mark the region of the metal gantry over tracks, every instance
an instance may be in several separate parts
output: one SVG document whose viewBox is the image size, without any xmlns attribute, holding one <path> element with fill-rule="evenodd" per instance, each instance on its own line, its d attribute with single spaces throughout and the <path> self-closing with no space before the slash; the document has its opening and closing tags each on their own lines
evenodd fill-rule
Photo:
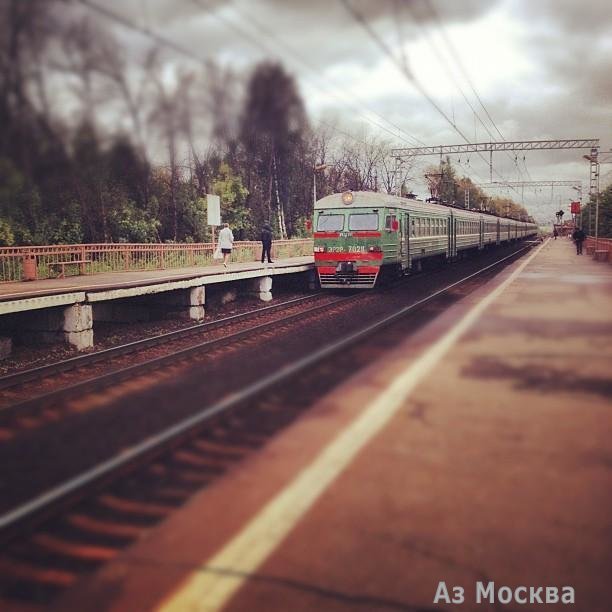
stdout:
<svg viewBox="0 0 612 612">
<path fill-rule="evenodd" d="M 473 152 L 489 152 L 490 181 L 493 182 L 493 151 L 513 151 L 563 149 L 590 149 L 591 155 L 596 161 L 592 162 L 591 177 L 597 171 L 593 169 L 593 165 L 597 163 L 597 157 L 599 150 L 599 139 L 563 139 L 561 140 L 544 140 L 522 141 L 496 142 L 470 143 L 464 144 L 428 146 L 392 149 L 392 155 L 396 161 L 396 170 L 407 160 L 418 156 L 439 155 L 441 161 L 444 154 L 457 154 Z M 593 189 L 593 179 L 591 178 L 591 193 L 596 193 Z"/>
</svg>

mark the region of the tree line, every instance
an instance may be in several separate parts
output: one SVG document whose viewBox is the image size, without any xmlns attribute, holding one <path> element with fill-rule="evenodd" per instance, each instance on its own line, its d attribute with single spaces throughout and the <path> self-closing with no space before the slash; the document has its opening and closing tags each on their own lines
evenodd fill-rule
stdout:
<svg viewBox="0 0 612 612">
<path fill-rule="evenodd" d="M 206 217 L 205 197 L 208 192 L 221 195 L 223 216 L 240 239 L 255 239 L 263 222 L 270 221 L 277 237 L 306 236 L 313 205 L 314 180 L 318 197 L 345 190 L 398 191 L 390 143 L 376 136 L 344 134 L 331 122 L 312 125 L 294 79 L 279 62 L 262 62 L 245 75 L 211 62 L 174 69 L 168 77 L 168 59 L 159 45 L 151 45 L 138 57 L 129 56 L 112 33 L 79 7 L 57 0 L 6 0 L 0 8 L 0 246 L 92 242 L 199 242 L 211 239 Z M 469 178 L 459 177 L 448 159 L 438 168 L 428 169 L 431 195 L 439 200 L 463 205 L 468 190 L 472 208 L 484 207 L 496 213 L 519 217 L 528 215 L 524 209 L 507 198 L 488 198 Z M 399 187 L 405 195 L 411 190 L 408 181 Z"/>
</svg>

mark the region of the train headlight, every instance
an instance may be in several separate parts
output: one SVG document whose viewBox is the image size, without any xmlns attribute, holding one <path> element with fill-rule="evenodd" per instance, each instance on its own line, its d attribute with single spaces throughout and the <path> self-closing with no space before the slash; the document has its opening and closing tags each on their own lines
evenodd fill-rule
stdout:
<svg viewBox="0 0 612 612">
<path fill-rule="evenodd" d="M 314 246 L 314 249 L 313 249 L 315 253 L 322 253 L 326 251 L 326 247 L 324 246 Z"/>
<path fill-rule="evenodd" d="M 381 246 L 377 245 L 373 245 L 375 246 L 370 246 L 368 250 L 372 253 L 375 252 L 382 252 L 382 250 Z"/>
<path fill-rule="evenodd" d="M 350 191 L 346 191 L 342 193 L 342 201 L 344 205 L 351 205 L 353 202 L 354 197 L 352 192 Z"/>
</svg>

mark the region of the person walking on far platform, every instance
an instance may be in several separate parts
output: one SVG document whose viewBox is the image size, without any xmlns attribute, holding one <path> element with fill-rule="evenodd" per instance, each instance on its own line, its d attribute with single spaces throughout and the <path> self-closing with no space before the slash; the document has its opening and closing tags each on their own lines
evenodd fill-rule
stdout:
<svg viewBox="0 0 612 612">
<path fill-rule="evenodd" d="M 577 251 L 577 255 L 582 255 L 583 247 L 583 243 L 586 238 L 586 235 L 582 228 L 577 227 L 573 232 L 572 237 L 575 243 Z"/>
<path fill-rule="evenodd" d="M 234 237 L 228 223 L 224 223 L 222 228 L 219 234 L 219 247 L 223 255 L 223 265 L 227 268 L 233 247 Z"/>
<path fill-rule="evenodd" d="M 273 238 L 273 233 L 270 224 L 266 221 L 263 226 L 261 232 L 262 252 L 261 256 L 261 260 L 262 264 L 267 256 L 267 263 L 273 263 L 271 259 L 271 250 Z"/>
</svg>

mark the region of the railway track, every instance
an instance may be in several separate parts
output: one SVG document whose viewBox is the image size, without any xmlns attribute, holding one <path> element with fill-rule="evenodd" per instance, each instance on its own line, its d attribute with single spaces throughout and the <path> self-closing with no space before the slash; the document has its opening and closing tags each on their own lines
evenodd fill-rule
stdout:
<svg viewBox="0 0 612 612">
<path fill-rule="evenodd" d="M 315 294 L 289 300 L 272 305 L 212 321 L 198 324 L 182 329 L 160 334 L 91 353 L 80 355 L 49 364 L 24 370 L 0 377 L 0 392 L 32 381 L 39 381 L 43 378 L 59 374 L 135 352 L 203 334 L 228 325 L 250 320 L 288 307 L 300 305 L 321 297 L 320 293 Z"/>
<path fill-rule="evenodd" d="M 0 400 L 0 412 L 4 408 L 20 410 L 67 398 L 77 393 L 85 392 L 164 365 L 172 360 L 185 358 L 200 351 L 210 349 L 226 341 L 237 341 L 250 331 L 260 332 L 273 326 L 289 323 L 299 317 L 317 313 L 324 309 L 356 301 L 371 299 L 382 290 L 354 293 L 340 297 L 327 293 L 319 293 L 285 301 L 238 314 L 145 338 L 102 350 L 74 357 L 0 377 L 0 398 L 4 397 L 7 401 Z M 322 303 L 287 316 L 268 320 L 261 324 L 191 345 L 192 340 L 230 326 L 238 326 L 265 318 L 278 311 L 300 308 L 314 300 Z M 67 373 L 75 373 L 73 384 L 63 384 L 58 388 L 33 395 L 27 385 L 35 380 L 39 389 L 45 380 L 55 380 L 57 376 Z M 141 354 L 144 358 L 142 362 L 113 369 L 101 375 L 96 367 L 133 354 Z M 404 278 L 383 287 L 382 291 L 388 291 L 408 280 Z M 157 349 L 163 350 L 166 354 L 146 359 L 146 355 Z M 18 389 L 10 395 L 5 392 Z M 88 377 L 88 369 L 92 375 Z"/>
<path fill-rule="evenodd" d="M 43 525 L 47 531 L 50 522 L 65 531 L 66 527 L 63 517 L 88 504 L 91 499 L 102 499 L 108 506 L 109 488 L 124 486 L 127 481 L 142 485 L 151 481 L 151 486 L 157 486 L 159 478 L 151 478 L 152 465 L 175 463 L 177 453 L 194 455 L 202 448 L 206 458 L 229 455 L 228 464 L 245 456 L 252 447 L 257 447 L 300 412 L 288 414 L 286 398 L 291 398 L 303 409 L 329 386 L 337 383 L 338 376 L 354 372 L 359 365 L 368 363 L 387 347 L 389 341 L 416 326 L 411 319 L 441 299 L 443 306 L 458 290 L 460 294 L 472 285 L 477 285 L 501 266 L 511 262 L 531 247 L 525 247 L 479 270 L 434 291 L 328 343 L 284 365 L 268 375 L 253 382 L 154 434 L 71 478 L 0 515 L 0 539 L 6 547 L 16 542 L 19 559 L 23 560 L 24 541 L 41 543 L 37 535 Z M 235 339 L 245 334 L 261 333 L 279 326 L 279 320 L 238 332 Z M 263 392 L 275 389 L 277 408 L 261 396 Z M 360 294 L 343 297 L 333 303 L 339 307 L 360 298 Z M 184 350 L 183 357 L 210 345 L 204 343 Z M 285 318 L 286 326 L 303 317 L 302 313 L 295 313 Z M 266 414 L 273 414 L 273 425 L 265 419 L 263 427 L 258 407 Z M 359 355 L 358 347 L 368 340 L 368 355 Z M 311 308 L 313 314 L 330 308 L 329 303 Z M 155 494 L 138 493 L 139 499 L 158 499 Z M 130 376 L 128 368 L 112 374 L 119 377 Z M 162 357 L 160 363 L 169 363 L 175 355 Z M 225 445 L 228 439 L 233 441 L 229 450 Z M 395 327 L 404 324 L 399 334 Z M 311 382 L 317 379 L 317 390 Z M 215 428 L 206 428 L 214 422 Z M 248 410 L 240 410 L 248 405 Z"/>
</svg>

